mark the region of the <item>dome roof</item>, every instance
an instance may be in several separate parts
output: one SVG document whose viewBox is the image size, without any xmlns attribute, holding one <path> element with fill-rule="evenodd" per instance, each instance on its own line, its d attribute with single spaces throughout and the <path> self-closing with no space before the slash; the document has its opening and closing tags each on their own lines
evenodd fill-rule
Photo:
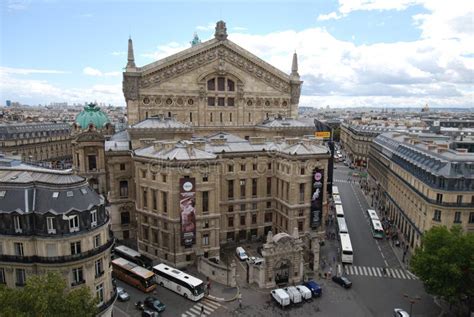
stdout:
<svg viewBox="0 0 474 317">
<path fill-rule="evenodd" d="M 76 118 L 76 122 L 82 129 L 86 129 L 89 125 L 89 124 L 93 124 L 97 129 L 101 129 L 108 123 L 110 123 L 108 116 L 102 111 L 99 109 L 101 108 L 94 104 L 90 104 L 84 108 L 84 110 L 78 114 Z"/>
</svg>

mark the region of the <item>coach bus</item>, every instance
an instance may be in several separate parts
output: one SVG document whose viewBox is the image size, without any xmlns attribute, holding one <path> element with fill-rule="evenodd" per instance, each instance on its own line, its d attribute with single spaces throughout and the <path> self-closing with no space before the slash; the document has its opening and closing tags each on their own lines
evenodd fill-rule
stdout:
<svg viewBox="0 0 474 317">
<path fill-rule="evenodd" d="M 135 263 L 129 261 L 123 258 L 117 258 L 112 260 L 113 276 L 139 289 L 144 292 L 150 292 L 154 290 L 156 286 L 154 279 L 154 273 L 142 267 Z"/>
<path fill-rule="evenodd" d="M 204 282 L 201 280 L 177 269 L 169 266 L 165 264 L 161 263 L 153 267 L 153 271 L 155 275 L 156 282 L 161 286 L 165 287 L 179 294 L 184 297 L 193 301 L 198 301 L 204 297 Z"/>
<path fill-rule="evenodd" d="M 341 253 L 341 259 L 342 263 L 347 263 L 352 264 L 353 262 L 353 251 L 351 242 L 350 237 L 348 233 L 340 233 L 339 235 L 340 239 Z"/>
<path fill-rule="evenodd" d="M 336 216 L 339 218 L 344 218 L 344 213 L 343 206 L 341 205 L 337 205 L 335 206 Z"/>
<path fill-rule="evenodd" d="M 135 263 L 136 263 L 148 269 L 151 269 L 153 265 L 152 266 L 153 263 L 151 259 L 130 248 L 123 245 L 119 245 L 114 247 L 113 252 L 114 256 L 123 258 Z"/>
<path fill-rule="evenodd" d="M 334 194 L 339 195 L 339 190 L 337 186 L 332 186 L 332 192 L 333 196 Z"/>
<path fill-rule="evenodd" d="M 376 238 L 383 239 L 384 237 L 384 231 L 382 225 L 380 221 L 375 219 L 370 219 L 371 228 L 373 237 Z"/>
<path fill-rule="evenodd" d="M 332 197 L 333 195 L 334 204 L 337 205 L 341 205 L 342 203 L 342 201 L 339 195 L 333 194 Z"/>
<path fill-rule="evenodd" d="M 346 222 L 344 218 L 342 217 L 337 217 L 337 222 L 339 233 L 348 233 L 348 230 Z"/>
<path fill-rule="evenodd" d="M 367 212 L 369 219 L 374 220 L 379 220 L 379 216 L 378 218 L 376 211 L 372 209 L 367 209 Z"/>
</svg>

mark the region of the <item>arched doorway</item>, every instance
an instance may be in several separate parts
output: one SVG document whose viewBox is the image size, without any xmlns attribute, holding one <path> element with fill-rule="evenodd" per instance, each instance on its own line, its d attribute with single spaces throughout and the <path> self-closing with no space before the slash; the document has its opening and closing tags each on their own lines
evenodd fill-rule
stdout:
<svg viewBox="0 0 474 317">
<path fill-rule="evenodd" d="M 282 284 L 286 284 L 289 282 L 290 270 L 290 261 L 288 260 L 284 260 L 276 264 L 274 271 L 275 277 L 275 283 L 278 285 Z"/>
</svg>

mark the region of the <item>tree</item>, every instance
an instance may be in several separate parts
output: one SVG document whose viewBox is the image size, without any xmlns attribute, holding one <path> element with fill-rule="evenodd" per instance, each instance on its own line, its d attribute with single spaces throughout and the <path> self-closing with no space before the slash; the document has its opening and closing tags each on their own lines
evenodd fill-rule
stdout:
<svg viewBox="0 0 474 317">
<path fill-rule="evenodd" d="M 0 287 L 0 316 L 5 317 L 42 317 L 57 316 L 80 317 L 89 317 L 94 316 L 97 312 L 97 301 L 92 295 L 91 291 L 85 286 L 72 290 L 68 290 L 66 286 L 66 281 L 57 273 L 50 273 L 43 275 L 36 275 L 29 278 L 24 288 L 11 289 L 4 286 Z"/>
<path fill-rule="evenodd" d="M 429 230 L 423 235 L 422 242 L 422 247 L 417 249 L 409 264 L 414 272 L 423 282 L 428 293 L 442 297 L 451 305 L 460 303 L 462 301 L 472 299 L 474 294 L 474 234 L 470 233 L 463 233 L 462 229 L 458 226 L 454 226 L 449 230 L 443 226 L 436 226 Z"/>
</svg>

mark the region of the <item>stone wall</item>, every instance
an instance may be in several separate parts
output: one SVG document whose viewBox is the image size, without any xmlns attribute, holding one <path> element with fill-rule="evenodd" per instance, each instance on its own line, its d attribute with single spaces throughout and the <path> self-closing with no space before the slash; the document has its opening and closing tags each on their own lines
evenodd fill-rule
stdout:
<svg viewBox="0 0 474 317">
<path fill-rule="evenodd" d="M 214 263 L 203 257 L 199 257 L 197 261 L 197 265 L 198 271 L 208 277 L 212 280 L 225 285 L 232 287 L 236 287 L 236 265 L 233 260 L 227 268 L 225 265 L 219 264 Z"/>
</svg>

